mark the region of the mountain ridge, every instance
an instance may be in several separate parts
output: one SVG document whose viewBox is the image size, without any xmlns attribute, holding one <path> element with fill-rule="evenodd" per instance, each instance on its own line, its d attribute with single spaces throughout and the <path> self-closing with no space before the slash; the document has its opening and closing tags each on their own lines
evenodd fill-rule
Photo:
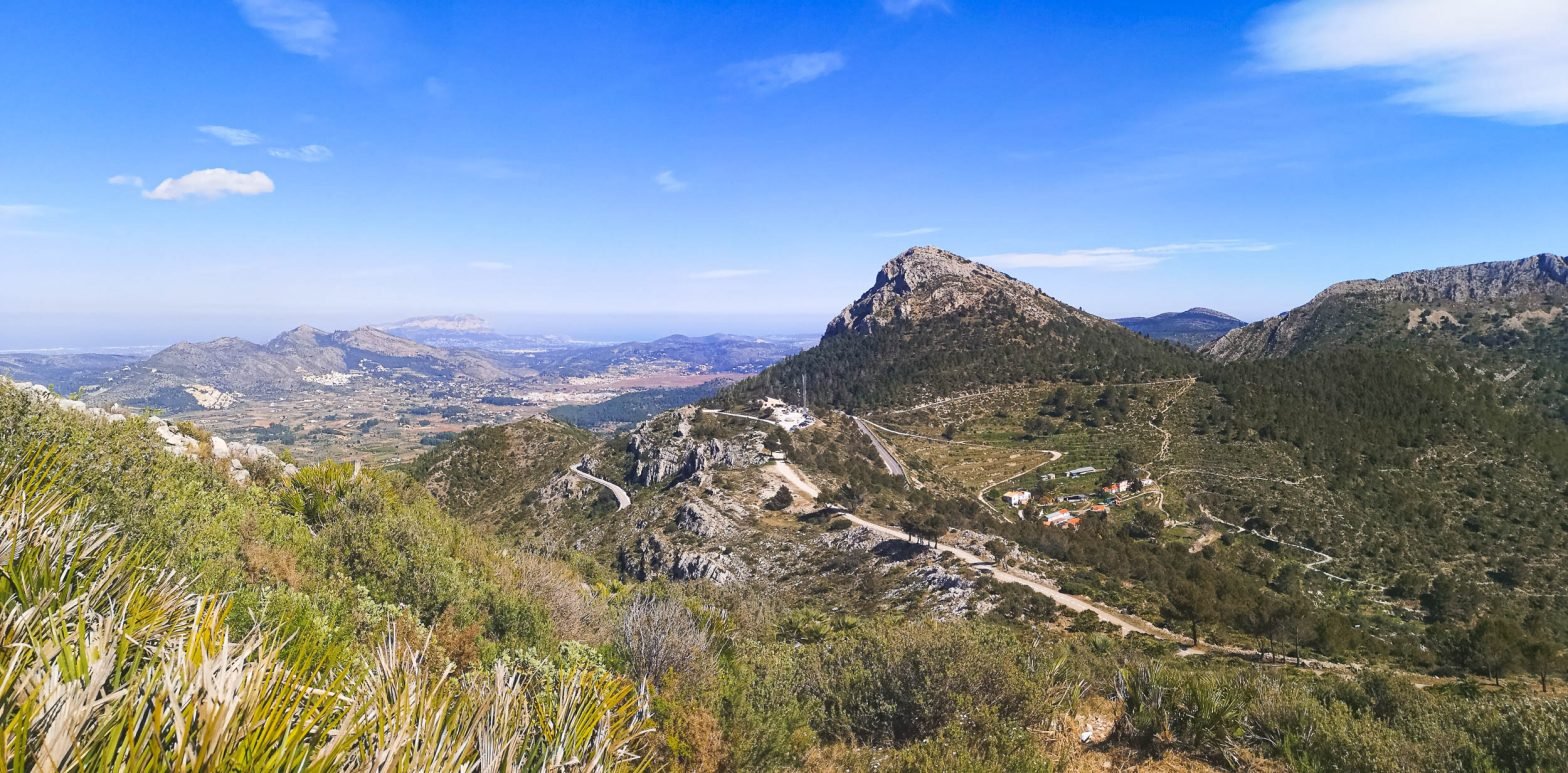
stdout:
<svg viewBox="0 0 1568 773">
<path fill-rule="evenodd" d="M 1460 323 L 1454 311 L 1501 309 L 1513 314 L 1528 310 L 1549 314 L 1555 303 L 1568 303 L 1568 260 L 1552 253 L 1540 253 L 1523 259 L 1475 263 L 1397 273 L 1383 280 L 1361 279 L 1334 283 L 1295 309 L 1234 330 L 1202 348 L 1205 354 L 1223 361 L 1280 357 L 1308 350 L 1323 343 L 1385 338 L 1399 333 Z M 1452 305 L 1453 309 L 1428 307 Z"/>
<path fill-rule="evenodd" d="M 1146 317 L 1132 317 L 1113 319 L 1116 323 L 1141 334 L 1158 339 L 1171 341 L 1195 348 L 1217 339 L 1231 330 L 1246 325 L 1244 321 L 1225 313 L 1207 307 L 1196 307 L 1180 312 L 1168 312 Z"/>
<path fill-rule="evenodd" d="M 89 397 L 95 401 L 173 408 L 191 408 L 183 394 L 197 387 L 257 396 L 279 395 L 298 389 L 308 382 L 327 383 L 355 376 L 388 379 L 405 376 L 440 379 L 464 379 L 482 383 L 504 382 L 521 374 L 479 353 L 466 350 L 448 350 L 405 339 L 371 326 L 328 332 L 303 324 L 260 344 L 230 336 L 203 342 L 178 342 L 137 363 L 131 363 L 109 372 Z"/>
<path fill-rule="evenodd" d="M 453 315 L 431 315 L 411 317 L 390 323 L 373 325 L 375 327 L 389 332 L 419 330 L 482 333 L 494 333 L 494 330 L 484 318 L 471 314 L 455 314 Z"/>
</svg>

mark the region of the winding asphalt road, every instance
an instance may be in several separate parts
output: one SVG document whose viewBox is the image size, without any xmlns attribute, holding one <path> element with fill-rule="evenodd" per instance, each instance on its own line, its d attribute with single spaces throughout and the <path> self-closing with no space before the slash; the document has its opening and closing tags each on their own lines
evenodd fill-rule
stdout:
<svg viewBox="0 0 1568 773">
<path fill-rule="evenodd" d="M 889 473 L 898 477 L 905 477 L 905 470 L 882 441 L 867 425 L 863 419 L 851 416 L 853 421 L 861 432 L 868 438 L 877 452 Z"/>
<path fill-rule="evenodd" d="M 615 497 L 618 503 L 618 511 L 627 509 L 631 503 L 628 493 L 622 488 L 613 483 L 583 471 L 579 464 L 570 468 L 572 472 L 580 477 L 608 488 Z"/>
</svg>

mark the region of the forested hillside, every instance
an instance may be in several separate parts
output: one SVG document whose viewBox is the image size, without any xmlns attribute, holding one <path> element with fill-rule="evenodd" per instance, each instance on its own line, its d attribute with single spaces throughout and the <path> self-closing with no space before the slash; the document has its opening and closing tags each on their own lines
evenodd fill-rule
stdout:
<svg viewBox="0 0 1568 773">
<path fill-rule="evenodd" d="M 898 320 L 870 335 L 842 335 L 827 337 L 816 347 L 786 359 L 721 394 L 720 400 L 733 403 L 768 395 L 797 397 L 804 376 L 811 404 L 851 411 L 910 404 L 997 385 L 1068 380 L 1084 383 L 1132 382 L 1183 375 L 1196 368 L 1197 359 L 1171 345 L 1146 339 L 1122 329 L 1092 325 L 1066 318 L 1042 328 L 1001 298 L 992 298 L 975 311 L 925 320 Z"/>
<path fill-rule="evenodd" d="M 655 388 L 627 393 L 596 404 L 560 406 L 549 411 L 549 416 L 585 429 L 615 429 L 648 419 L 657 414 L 710 397 L 719 391 L 727 382 L 716 380 L 689 387 Z"/>
<path fill-rule="evenodd" d="M 1545 296 L 1495 297 L 1480 289 L 1401 290 L 1393 298 L 1478 300 L 1492 306 L 1455 317 L 1381 305 L 1387 292 L 1353 283 L 1315 305 L 1311 326 L 1293 331 L 1302 350 L 1289 356 L 1226 362 L 1194 359 L 1172 349 L 1133 345 L 1073 312 L 1047 306 L 1048 319 L 1024 309 L 1030 291 L 953 261 L 906 255 L 886 266 L 875 287 L 842 314 L 821 344 L 724 394 L 715 402 L 739 407 L 761 395 L 796 396 L 804 377 L 813 404 L 859 412 L 893 432 L 882 434 L 918 485 L 902 498 L 925 500 L 914 512 L 895 515 L 933 534 L 957 527 L 1013 540 L 1029 554 L 1060 562 L 1085 594 L 1117 603 L 1174 628 L 1211 626 L 1216 637 L 1252 636 L 1265 650 L 1283 644 L 1335 658 L 1386 662 L 1437 674 L 1554 674 L 1568 635 L 1568 608 L 1556 592 L 1568 499 L 1568 429 L 1561 424 L 1561 317 L 1528 309 Z M 1114 471 L 1102 480 L 1148 477 L 1152 489 L 1128 511 L 1090 514 L 1074 532 L 1000 518 L 1000 480 L 1030 468 L 1013 460 L 1048 448 L 1067 452 L 1061 463 L 1040 468 L 1043 475 L 1087 464 Z M 1481 288 L 1518 285 L 1490 269 L 1448 272 Z M 1012 485 L 1060 497 L 1063 484 L 1014 476 Z M 904 281 L 911 265 L 924 280 Z"/>
</svg>

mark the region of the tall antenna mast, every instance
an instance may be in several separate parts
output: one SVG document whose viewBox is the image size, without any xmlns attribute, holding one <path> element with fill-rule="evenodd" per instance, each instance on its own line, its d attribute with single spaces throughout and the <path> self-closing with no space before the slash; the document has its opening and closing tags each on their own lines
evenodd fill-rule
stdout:
<svg viewBox="0 0 1568 773">
<path fill-rule="evenodd" d="M 801 381 L 801 402 L 803 408 L 809 411 L 809 403 L 807 399 L 807 392 L 806 388 L 807 378 L 806 374 L 802 372 Z"/>
</svg>

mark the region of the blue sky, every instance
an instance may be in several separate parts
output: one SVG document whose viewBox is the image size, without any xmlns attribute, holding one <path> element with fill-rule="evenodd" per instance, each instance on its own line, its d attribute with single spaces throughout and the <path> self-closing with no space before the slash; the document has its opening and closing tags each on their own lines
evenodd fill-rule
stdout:
<svg viewBox="0 0 1568 773">
<path fill-rule="evenodd" d="M 516 2 L 395 3 L 372 0 L 180 0 L 137 4 L 87 0 L 73 4 L 6 4 L 0 62 L 0 268 L 0 346 L 154 343 L 229 333 L 258 337 L 301 321 L 336 327 L 427 313 L 479 312 L 510 327 L 614 335 L 815 329 L 867 286 L 881 263 L 912 244 L 933 244 L 995 264 L 1065 300 L 1109 317 L 1209 305 L 1253 320 L 1294 306 L 1335 280 L 1562 250 L 1568 115 L 1568 12 L 1556 0 L 1302 0 L 1298 2 L 983 2 L 884 0 L 794 3 Z"/>
</svg>

